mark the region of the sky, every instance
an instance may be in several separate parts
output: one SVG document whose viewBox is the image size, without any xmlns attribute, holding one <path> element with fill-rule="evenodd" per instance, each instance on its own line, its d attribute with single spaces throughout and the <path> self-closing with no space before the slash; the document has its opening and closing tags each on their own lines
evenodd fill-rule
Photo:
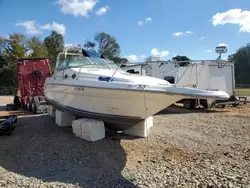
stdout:
<svg viewBox="0 0 250 188">
<path fill-rule="evenodd" d="M 96 33 L 101 32 L 105 32 L 110 34 L 116 38 L 121 48 L 121 57 L 126 57 L 132 62 L 139 62 L 150 56 L 159 56 L 163 59 L 170 59 L 177 55 L 185 55 L 192 59 L 200 60 L 203 59 L 215 59 L 219 56 L 215 51 L 215 47 L 222 43 L 228 45 L 228 52 L 222 56 L 224 58 L 233 53 L 239 48 L 250 41 L 250 5 L 249 0 L 204 0 L 200 1 L 196 0 L 41 0 L 0 0 L 0 36 L 5 37 L 14 32 L 22 33 L 31 37 L 35 35 L 39 36 L 43 39 L 51 33 L 52 29 L 64 35 L 66 45 L 74 44 L 72 45 L 83 44 L 87 40 L 91 40 Z"/>
</svg>

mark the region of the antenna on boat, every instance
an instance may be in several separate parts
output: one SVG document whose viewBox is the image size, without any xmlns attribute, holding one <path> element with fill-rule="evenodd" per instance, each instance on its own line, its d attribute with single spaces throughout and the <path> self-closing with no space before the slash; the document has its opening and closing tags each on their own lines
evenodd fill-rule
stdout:
<svg viewBox="0 0 250 188">
<path fill-rule="evenodd" d="M 219 55 L 217 59 L 217 60 L 221 60 L 221 55 L 222 53 L 226 53 L 228 50 L 228 46 L 225 44 L 219 44 L 215 49 L 215 50 Z"/>
</svg>

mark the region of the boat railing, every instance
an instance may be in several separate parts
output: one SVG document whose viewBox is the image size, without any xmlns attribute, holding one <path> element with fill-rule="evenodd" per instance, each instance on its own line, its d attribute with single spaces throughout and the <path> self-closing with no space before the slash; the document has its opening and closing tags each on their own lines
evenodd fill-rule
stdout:
<svg viewBox="0 0 250 188">
<path fill-rule="evenodd" d="M 125 64 L 121 63 L 120 63 L 119 67 L 118 65 L 113 74 L 108 81 L 109 83 L 111 81 L 118 70 L 119 69 L 121 69 L 121 66 Z"/>
</svg>

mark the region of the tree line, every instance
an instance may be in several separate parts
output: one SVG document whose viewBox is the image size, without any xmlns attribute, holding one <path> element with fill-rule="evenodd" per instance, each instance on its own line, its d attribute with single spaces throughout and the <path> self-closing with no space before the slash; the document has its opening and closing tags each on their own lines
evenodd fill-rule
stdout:
<svg viewBox="0 0 250 188">
<path fill-rule="evenodd" d="M 63 50 L 64 46 L 64 37 L 60 34 L 53 30 L 50 35 L 43 40 L 36 36 L 32 37 L 28 37 L 22 34 L 18 33 L 14 33 L 9 35 L 9 37 L 0 37 L 0 86 L 8 87 L 11 86 L 15 87 L 16 83 L 17 59 L 22 58 L 33 58 L 31 57 L 48 58 L 52 69 L 52 72 L 55 67 L 57 55 Z M 93 38 L 93 40 L 88 40 L 81 46 L 85 49 L 90 51 L 99 53 L 108 58 L 112 60 L 116 63 L 126 62 L 129 61 L 125 58 L 120 57 L 120 46 L 116 40 L 115 37 L 103 32 L 96 34 Z M 233 61 L 235 64 L 235 76 L 236 84 L 250 84 L 250 44 L 246 44 L 240 48 L 233 54 L 229 55 L 229 61 Z M 190 59 L 185 56 L 177 56 L 172 58 L 173 60 L 180 61 L 186 61 Z"/>
<path fill-rule="evenodd" d="M 244 46 L 240 47 L 236 52 L 230 55 L 229 55 L 228 59 L 229 61 L 233 61 L 235 65 L 235 78 L 236 84 L 250 84 L 250 43 L 249 43 Z"/>
<path fill-rule="evenodd" d="M 37 36 L 31 37 L 30 38 L 20 33 L 16 33 L 10 34 L 8 38 L 4 37 L 0 37 L 0 86 L 4 87 L 15 86 L 16 82 L 17 60 L 20 58 L 48 58 L 49 60 L 52 71 L 54 70 L 56 64 L 56 60 L 58 53 L 62 52 L 64 48 L 64 37 L 60 34 L 53 30 L 50 35 L 46 37 L 43 41 Z M 126 58 L 120 58 L 120 47 L 115 38 L 109 34 L 102 32 L 95 35 L 93 41 L 86 41 L 82 47 L 90 51 L 102 54 L 104 56 L 112 60 L 117 64 L 128 61 Z"/>
</svg>

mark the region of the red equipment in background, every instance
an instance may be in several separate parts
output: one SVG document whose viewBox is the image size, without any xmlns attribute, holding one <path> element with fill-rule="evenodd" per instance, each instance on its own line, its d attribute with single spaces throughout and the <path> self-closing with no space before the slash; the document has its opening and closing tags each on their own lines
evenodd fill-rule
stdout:
<svg viewBox="0 0 250 188">
<path fill-rule="evenodd" d="M 18 82 L 16 91 L 14 99 L 14 104 L 20 106 L 27 109 L 32 112 L 36 113 L 42 109 L 39 110 L 38 107 L 39 106 L 46 103 L 43 96 L 44 96 L 44 86 L 45 80 L 46 78 L 51 76 L 51 72 L 49 62 L 49 60 L 44 58 L 21 58 L 23 59 L 18 59 L 18 63 L 17 80 Z"/>
</svg>

